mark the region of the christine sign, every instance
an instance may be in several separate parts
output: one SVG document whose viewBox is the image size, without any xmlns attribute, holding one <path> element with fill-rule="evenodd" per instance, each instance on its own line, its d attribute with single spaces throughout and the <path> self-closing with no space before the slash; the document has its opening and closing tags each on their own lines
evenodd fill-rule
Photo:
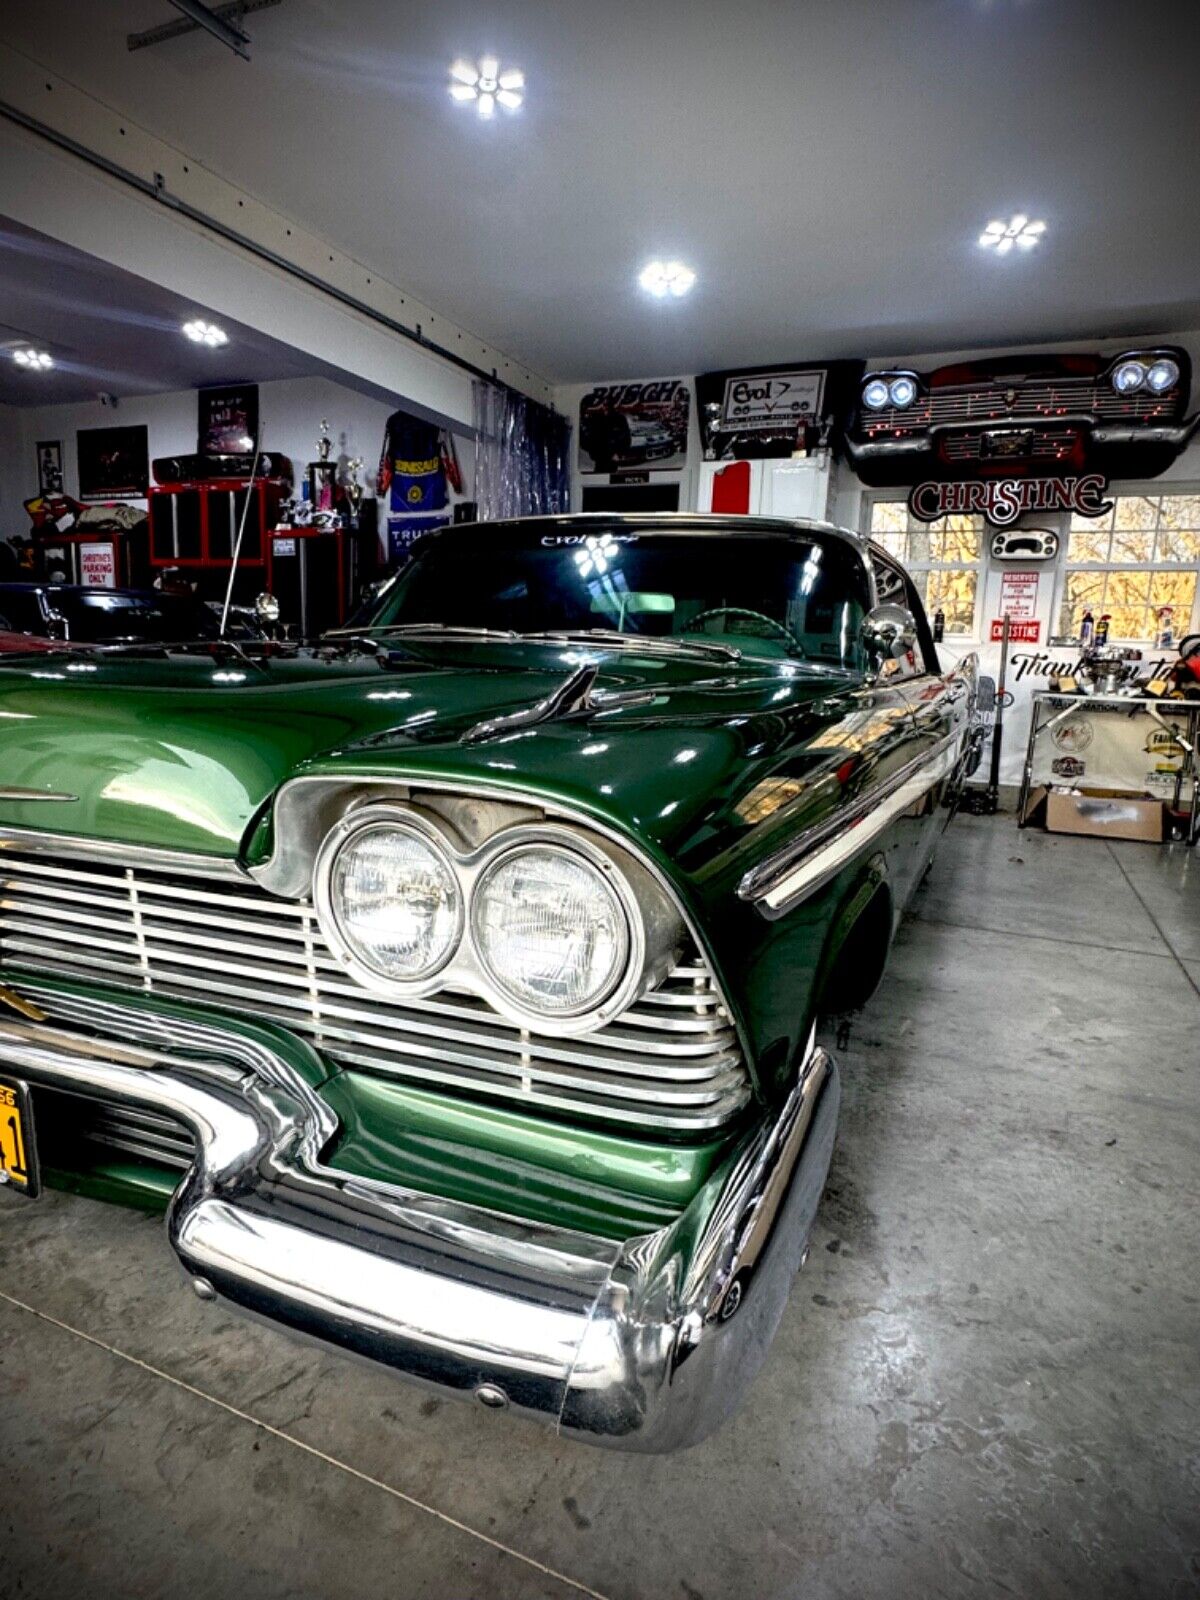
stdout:
<svg viewBox="0 0 1200 1600">
<path fill-rule="evenodd" d="M 1089 517 L 1099 517 L 1111 509 L 1112 502 L 1105 499 L 1107 481 L 1100 473 L 1054 479 L 1004 478 L 963 482 L 926 481 L 914 487 L 907 500 L 911 514 L 920 521 L 931 522 L 948 515 L 982 514 L 990 525 L 1002 528 L 1012 525 L 1023 512 L 1067 511 Z"/>
</svg>

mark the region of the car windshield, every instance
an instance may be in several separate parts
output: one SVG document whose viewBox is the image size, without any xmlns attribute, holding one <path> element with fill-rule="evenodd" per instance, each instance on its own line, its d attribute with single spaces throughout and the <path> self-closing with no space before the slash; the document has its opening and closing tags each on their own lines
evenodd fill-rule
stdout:
<svg viewBox="0 0 1200 1600">
<path fill-rule="evenodd" d="M 47 598 L 51 607 L 65 622 L 67 636 L 72 642 L 101 643 L 121 641 L 174 642 L 216 638 L 220 623 L 211 608 L 188 596 L 154 592 L 128 592 L 80 589 L 51 591 Z"/>
<path fill-rule="evenodd" d="M 863 666 L 861 627 L 869 603 L 865 566 L 846 540 L 799 531 L 794 535 L 642 531 L 625 523 L 578 532 L 553 531 L 536 524 L 489 528 L 486 524 L 450 531 L 427 541 L 381 596 L 375 610 L 361 625 L 370 632 L 421 625 L 514 631 L 520 634 L 611 632 L 662 643 L 726 646 L 750 657 L 801 660 L 858 670 Z"/>
</svg>

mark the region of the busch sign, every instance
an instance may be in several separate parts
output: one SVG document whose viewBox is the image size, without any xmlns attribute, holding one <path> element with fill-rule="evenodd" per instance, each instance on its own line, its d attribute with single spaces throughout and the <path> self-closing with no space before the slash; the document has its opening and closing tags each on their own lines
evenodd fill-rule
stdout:
<svg viewBox="0 0 1200 1600">
<path fill-rule="evenodd" d="M 982 514 L 990 525 L 1001 528 L 1011 525 L 1025 512 L 1067 511 L 1089 517 L 1099 517 L 1111 509 L 1112 502 L 1105 499 L 1107 481 L 1100 473 L 1056 479 L 1006 478 L 960 482 L 923 481 L 912 489 L 908 503 L 911 514 L 920 521 L 931 522 L 948 515 Z"/>
</svg>

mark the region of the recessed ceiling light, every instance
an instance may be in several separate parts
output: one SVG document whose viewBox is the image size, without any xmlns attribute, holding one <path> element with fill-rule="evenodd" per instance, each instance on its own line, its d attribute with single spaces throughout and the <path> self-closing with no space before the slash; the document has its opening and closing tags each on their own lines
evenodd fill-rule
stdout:
<svg viewBox="0 0 1200 1600">
<path fill-rule="evenodd" d="M 638 280 L 641 287 L 655 297 L 662 298 L 668 295 L 679 297 L 688 293 L 696 282 L 696 275 L 694 271 L 679 261 L 652 260 L 643 268 Z"/>
<path fill-rule="evenodd" d="M 194 342 L 203 344 L 213 348 L 224 346 L 228 341 L 228 337 L 224 330 L 217 325 L 208 323 L 200 319 L 194 319 L 182 325 L 182 330 L 187 337 Z"/>
<path fill-rule="evenodd" d="M 1039 220 L 1030 220 L 1025 214 L 1018 214 L 1007 223 L 998 219 L 989 221 L 979 239 L 979 244 L 1002 255 L 1008 253 L 1015 247 L 1026 251 L 1032 249 L 1039 241 L 1046 229 L 1046 222 Z"/>
<path fill-rule="evenodd" d="M 34 370 L 48 370 L 54 367 L 54 360 L 47 352 L 25 347 L 13 350 L 13 359 L 19 366 Z"/>
<path fill-rule="evenodd" d="M 454 99 L 464 104 L 474 102 L 479 116 L 487 118 L 493 115 L 497 103 L 510 112 L 520 108 L 524 98 L 525 79 L 522 71 L 515 68 L 502 68 L 497 58 L 489 56 L 481 59 L 476 65 L 461 59 L 451 64 L 449 92 Z"/>
</svg>

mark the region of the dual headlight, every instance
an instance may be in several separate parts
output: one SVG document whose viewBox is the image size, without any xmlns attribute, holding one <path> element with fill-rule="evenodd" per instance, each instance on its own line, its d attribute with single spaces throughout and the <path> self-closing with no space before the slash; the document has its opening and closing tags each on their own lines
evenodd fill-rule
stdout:
<svg viewBox="0 0 1200 1600">
<path fill-rule="evenodd" d="M 569 1033 L 596 1027 L 630 1005 L 643 985 L 662 976 L 672 962 L 679 921 L 648 874 L 616 848 L 558 825 L 510 828 L 472 852 L 446 833 L 437 819 L 391 806 L 370 806 L 352 814 L 330 832 L 317 858 L 314 883 L 316 905 L 326 939 L 344 964 L 367 986 L 400 996 L 421 994 L 444 985 L 475 989 L 513 1019 Z"/>
<path fill-rule="evenodd" d="M 1155 394 L 1162 394 L 1173 388 L 1180 378 L 1180 369 L 1175 359 L 1153 352 L 1122 358 L 1111 371 L 1111 385 L 1119 395 L 1128 395 L 1146 389 Z"/>
<path fill-rule="evenodd" d="M 914 375 L 907 372 L 872 374 L 864 381 L 861 393 L 864 406 L 870 410 L 877 411 L 889 406 L 904 410 L 914 403 L 918 395 L 918 385 Z"/>
</svg>

